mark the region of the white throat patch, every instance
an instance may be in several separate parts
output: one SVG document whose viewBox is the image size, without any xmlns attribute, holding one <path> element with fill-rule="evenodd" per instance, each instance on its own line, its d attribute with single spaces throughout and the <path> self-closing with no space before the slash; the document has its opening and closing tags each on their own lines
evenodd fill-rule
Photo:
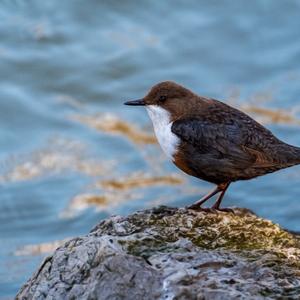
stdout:
<svg viewBox="0 0 300 300">
<path fill-rule="evenodd" d="M 174 160 L 173 156 L 176 154 L 177 148 L 180 142 L 179 138 L 171 131 L 172 122 L 170 122 L 170 113 L 166 110 L 162 108 L 157 105 L 147 105 L 146 108 L 149 115 L 152 121 L 156 137 L 161 147 L 170 160 Z"/>
</svg>

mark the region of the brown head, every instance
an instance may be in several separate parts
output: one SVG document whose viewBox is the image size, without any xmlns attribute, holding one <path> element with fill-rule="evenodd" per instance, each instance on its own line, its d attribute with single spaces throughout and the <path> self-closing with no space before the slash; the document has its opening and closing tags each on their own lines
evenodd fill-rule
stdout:
<svg viewBox="0 0 300 300">
<path fill-rule="evenodd" d="M 153 106 L 162 108 L 170 113 L 173 120 L 183 115 L 188 112 L 195 103 L 201 101 L 198 96 L 191 91 L 180 85 L 174 82 L 170 81 L 165 81 L 160 83 L 159 83 L 152 87 L 149 92 L 144 98 L 132 101 L 125 102 L 124 105 L 141 106 L 146 106 L 146 108 L 155 107 Z"/>
</svg>

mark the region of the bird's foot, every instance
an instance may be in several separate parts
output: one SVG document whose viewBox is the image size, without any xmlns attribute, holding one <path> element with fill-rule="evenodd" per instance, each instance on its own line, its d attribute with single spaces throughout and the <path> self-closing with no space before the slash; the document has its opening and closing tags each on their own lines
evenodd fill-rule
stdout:
<svg viewBox="0 0 300 300">
<path fill-rule="evenodd" d="M 194 205 L 190 205 L 192 206 L 188 206 L 187 209 L 191 209 L 196 211 L 200 211 L 210 213 L 227 212 L 235 214 L 234 210 L 229 208 L 223 208 L 217 207 L 205 208 L 200 206 Z"/>
<path fill-rule="evenodd" d="M 214 209 L 212 208 L 205 208 L 200 206 L 194 205 L 190 205 L 192 206 L 188 206 L 187 209 L 189 209 L 201 212 L 212 213 L 216 213 L 218 212 Z"/>
<path fill-rule="evenodd" d="M 196 210 L 200 210 L 205 209 L 200 206 L 202 205 L 196 204 L 191 204 L 193 205 L 186 206 L 186 209 Z"/>
<path fill-rule="evenodd" d="M 220 212 L 226 212 L 230 213 L 235 214 L 234 210 L 230 208 L 220 208 L 212 207 L 212 209 L 213 209 Z"/>
</svg>

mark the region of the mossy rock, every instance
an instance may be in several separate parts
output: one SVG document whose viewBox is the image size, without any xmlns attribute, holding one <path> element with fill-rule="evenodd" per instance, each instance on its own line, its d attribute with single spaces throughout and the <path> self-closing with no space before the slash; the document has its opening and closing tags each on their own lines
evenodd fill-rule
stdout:
<svg viewBox="0 0 300 300">
<path fill-rule="evenodd" d="M 43 299 L 48 297 L 70 299 L 215 299 L 300 299 L 300 240 L 298 236 L 287 231 L 267 220 L 258 217 L 247 209 L 235 209 L 235 213 L 213 213 L 164 207 L 159 207 L 153 209 L 141 211 L 126 217 L 115 216 L 101 222 L 86 236 L 69 241 L 51 256 L 21 290 L 17 297 L 19 299 Z"/>
</svg>

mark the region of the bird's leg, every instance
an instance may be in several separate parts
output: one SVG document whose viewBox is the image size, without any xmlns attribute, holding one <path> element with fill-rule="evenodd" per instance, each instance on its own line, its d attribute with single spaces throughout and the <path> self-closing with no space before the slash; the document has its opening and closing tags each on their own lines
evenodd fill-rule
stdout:
<svg viewBox="0 0 300 300">
<path fill-rule="evenodd" d="M 190 209 L 197 209 L 201 208 L 202 203 L 203 204 L 212 197 L 218 193 L 222 191 L 222 188 L 221 190 L 220 185 L 218 185 L 215 189 L 210 192 L 198 201 L 193 204 L 190 206 L 187 207 Z"/>
<path fill-rule="evenodd" d="M 220 211 L 231 212 L 235 213 L 234 212 L 232 209 L 226 208 L 220 208 L 220 205 L 228 188 L 230 184 L 230 182 L 227 182 L 227 183 L 219 185 L 219 186 L 221 190 L 222 191 L 217 200 L 211 208 Z"/>
</svg>

